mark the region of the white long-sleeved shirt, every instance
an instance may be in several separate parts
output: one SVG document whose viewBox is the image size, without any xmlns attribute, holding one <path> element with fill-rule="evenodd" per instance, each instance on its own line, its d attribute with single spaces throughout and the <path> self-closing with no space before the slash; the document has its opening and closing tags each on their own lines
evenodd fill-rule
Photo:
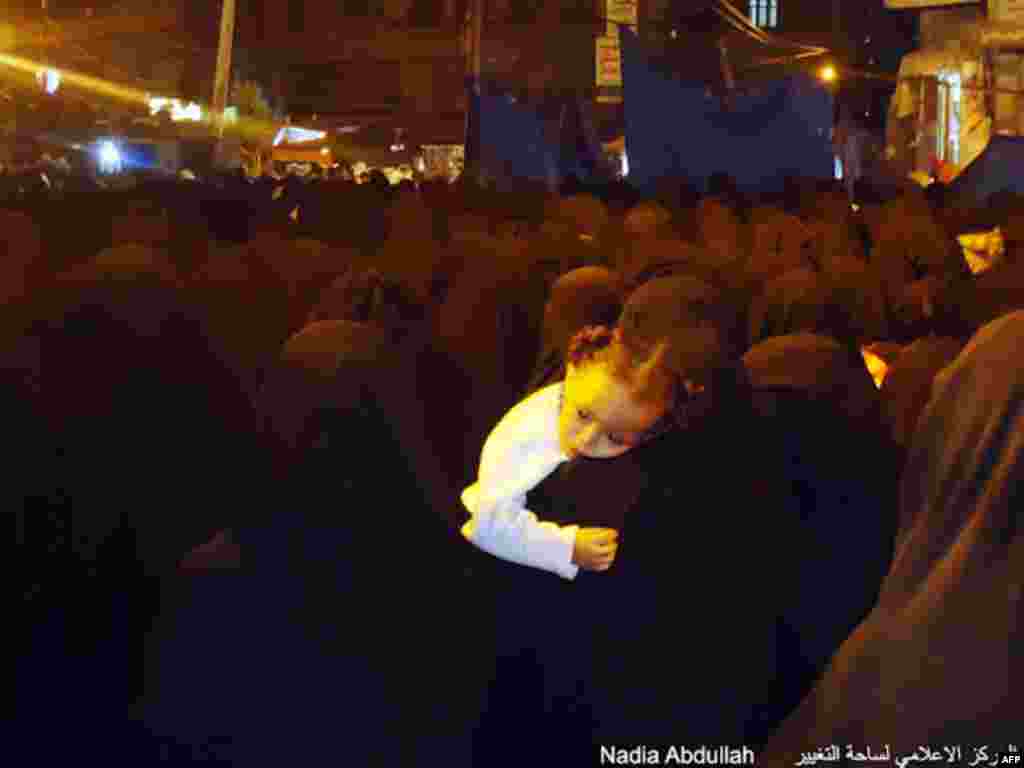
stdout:
<svg viewBox="0 0 1024 768">
<path fill-rule="evenodd" d="M 483 447 L 477 482 L 465 489 L 460 498 L 472 517 L 461 529 L 465 538 L 482 550 L 502 559 L 555 573 L 568 580 L 576 578 L 578 567 L 571 562 L 578 525 L 563 526 L 538 520 L 537 516 L 525 508 L 527 492 L 535 487 L 567 458 L 560 449 L 558 438 L 558 419 L 563 383 L 559 382 L 535 392 L 512 408 L 491 432 Z"/>
</svg>

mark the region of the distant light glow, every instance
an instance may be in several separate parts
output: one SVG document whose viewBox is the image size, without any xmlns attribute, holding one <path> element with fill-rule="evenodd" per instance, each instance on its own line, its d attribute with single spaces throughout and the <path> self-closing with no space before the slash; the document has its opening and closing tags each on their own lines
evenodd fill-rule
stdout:
<svg viewBox="0 0 1024 768">
<path fill-rule="evenodd" d="M 987 232 L 980 232 L 964 234 L 957 237 L 958 242 L 962 249 L 965 260 L 972 274 L 976 275 L 987 271 L 1002 260 L 1006 253 L 1005 240 L 1001 226 Z"/>
<path fill-rule="evenodd" d="M 390 148 L 391 152 L 401 152 L 405 150 L 405 144 L 401 143 L 392 144 Z"/>
<path fill-rule="evenodd" d="M 834 176 L 836 180 L 842 180 L 844 177 L 844 172 L 842 160 L 839 156 L 835 156 L 834 171 Z"/>
<path fill-rule="evenodd" d="M 99 146 L 99 159 L 100 169 L 102 173 L 117 173 L 121 168 L 121 156 L 119 150 L 113 142 L 109 141 L 102 141 Z"/>
<path fill-rule="evenodd" d="M 325 138 L 327 134 L 323 131 L 302 128 L 295 126 L 288 125 L 282 127 L 277 133 L 273 142 L 273 146 L 277 146 L 283 143 L 291 144 L 302 143 L 321 140 Z"/>
<path fill-rule="evenodd" d="M 830 65 L 825 65 L 819 72 L 819 76 L 823 81 L 831 83 L 836 81 L 838 76 L 837 72 L 834 66 Z"/>
<path fill-rule="evenodd" d="M 626 152 L 622 152 L 621 158 L 622 176 L 625 177 L 629 175 L 630 170 L 628 158 Z"/>
<path fill-rule="evenodd" d="M 878 389 L 882 388 L 885 379 L 889 371 L 889 367 L 885 361 L 879 356 L 870 351 L 865 347 L 861 347 L 861 353 L 867 369 Z"/>
<path fill-rule="evenodd" d="M 180 99 L 172 98 L 153 97 L 149 99 L 149 106 L 151 115 L 155 116 L 165 109 L 169 109 L 172 122 L 202 122 L 202 107 L 194 102 L 183 104 Z"/>
<path fill-rule="evenodd" d="M 397 185 L 403 181 L 408 180 L 413 180 L 413 170 L 411 166 L 405 165 L 395 167 L 385 167 L 380 169 L 388 180 L 391 185 Z"/>
<path fill-rule="evenodd" d="M 54 69 L 46 69 L 38 71 L 37 78 L 41 85 L 47 93 L 52 95 L 57 92 L 61 84 L 61 77 L 60 72 Z"/>
<path fill-rule="evenodd" d="M 934 178 L 929 174 L 922 171 L 913 171 L 908 175 L 910 179 L 914 181 L 922 187 L 926 187 L 934 182 Z"/>
</svg>

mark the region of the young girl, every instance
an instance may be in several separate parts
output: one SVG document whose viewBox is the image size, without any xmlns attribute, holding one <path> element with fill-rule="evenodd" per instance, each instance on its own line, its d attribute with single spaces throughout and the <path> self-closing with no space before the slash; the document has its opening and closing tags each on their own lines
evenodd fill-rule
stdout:
<svg viewBox="0 0 1024 768">
<path fill-rule="evenodd" d="M 464 490 L 462 500 L 472 518 L 462 527 L 463 536 L 480 549 L 505 560 L 558 574 L 569 581 L 575 578 L 579 570 L 604 571 L 611 567 L 616 555 L 618 532 L 613 529 L 558 525 L 541 521 L 525 507 L 527 494 L 562 463 L 583 456 L 593 458 L 615 458 L 659 433 L 675 401 L 677 383 L 665 364 L 667 342 L 660 342 L 645 359 L 625 345 L 620 331 L 598 326 L 582 329 L 569 344 L 566 379 L 536 391 L 512 408 L 491 432 L 483 448 L 477 482 Z"/>
</svg>

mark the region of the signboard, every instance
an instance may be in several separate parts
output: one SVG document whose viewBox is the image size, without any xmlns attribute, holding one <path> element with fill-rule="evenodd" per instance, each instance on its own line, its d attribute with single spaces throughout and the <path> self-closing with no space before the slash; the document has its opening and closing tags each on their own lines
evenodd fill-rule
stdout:
<svg viewBox="0 0 1024 768">
<path fill-rule="evenodd" d="M 998 22 L 1003 22 L 1020 24 L 1024 25 L 1024 0 L 990 0 L 989 5 L 991 20 Z"/>
<path fill-rule="evenodd" d="M 968 5 L 977 5 L 981 3 L 981 0 L 885 0 L 885 7 L 888 9 L 898 10 L 907 9 L 918 9 L 959 6 Z"/>
<path fill-rule="evenodd" d="M 597 88 L 622 88 L 621 57 L 619 43 L 619 25 L 628 26 L 635 34 L 638 29 L 638 0 L 605 0 L 605 15 L 608 23 L 605 36 L 597 38 L 595 44 L 596 82 Z M 620 100 L 616 97 L 607 94 L 598 100 L 607 102 Z"/>
<path fill-rule="evenodd" d="M 638 0 L 607 0 L 606 7 L 607 29 L 606 36 L 617 40 L 620 24 L 629 26 L 633 32 L 637 33 L 638 15 Z"/>
<path fill-rule="evenodd" d="M 596 39 L 596 86 L 601 87 L 623 87 L 622 77 L 620 47 L 618 38 L 600 37 Z"/>
</svg>

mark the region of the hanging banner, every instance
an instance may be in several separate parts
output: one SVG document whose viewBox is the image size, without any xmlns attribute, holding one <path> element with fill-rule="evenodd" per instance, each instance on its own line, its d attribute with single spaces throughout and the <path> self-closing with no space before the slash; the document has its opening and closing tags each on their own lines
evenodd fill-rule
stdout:
<svg viewBox="0 0 1024 768">
<path fill-rule="evenodd" d="M 596 86 L 601 87 L 622 87 L 622 77 L 620 47 L 618 38 L 600 37 L 596 39 Z"/>
<path fill-rule="evenodd" d="M 830 134 L 834 121 L 835 101 L 830 89 L 817 78 L 802 73 L 760 83 L 757 92 L 738 94 L 726 101 L 708 93 L 704 81 L 682 81 L 661 72 L 643 48 L 638 37 L 625 30 L 621 36 L 624 91 L 625 142 L 629 150 L 629 178 L 632 185 L 642 190 L 652 190 L 666 176 L 684 179 L 701 193 L 715 174 L 724 172 L 733 177 L 740 189 L 753 194 L 773 194 L 785 189 L 787 177 L 830 180 L 835 176 L 835 150 Z"/>
<path fill-rule="evenodd" d="M 637 33 L 638 15 L 638 0 L 607 0 L 606 7 L 607 29 L 607 36 L 614 39 L 618 39 L 619 33 L 619 24 L 628 26 L 632 32 Z"/>
</svg>

